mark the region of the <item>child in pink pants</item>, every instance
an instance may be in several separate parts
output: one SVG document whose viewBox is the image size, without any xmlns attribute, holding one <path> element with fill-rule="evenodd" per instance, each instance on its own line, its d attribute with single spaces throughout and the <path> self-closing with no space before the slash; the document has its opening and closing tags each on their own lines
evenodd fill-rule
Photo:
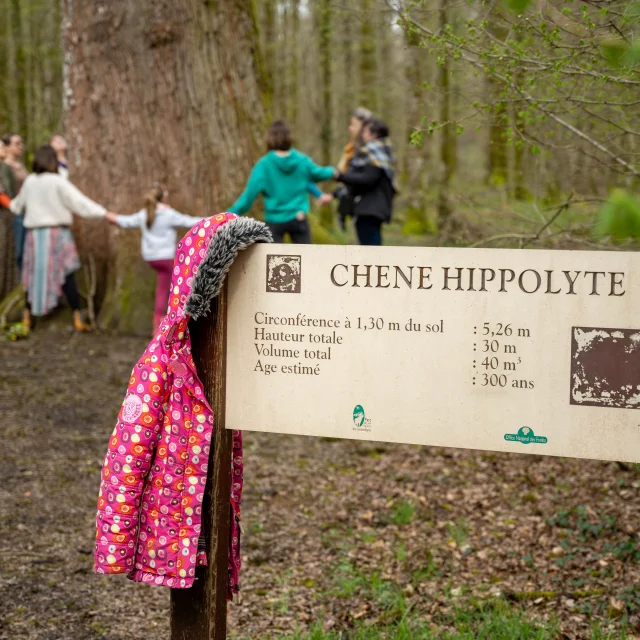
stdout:
<svg viewBox="0 0 640 640">
<path fill-rule="evenodd" d="M 169 194 L 165 185 L 156 183 L 145 197 L 145 208 L 132 215 L 123 215 L 107 214 L 106 219 L 122 228 L 140 228 L 142 235 L 141 251 L 143 259 L 157 272 L 157 283 L 154 308 L 154 331 L 158 329 L 161 321 L 167 311 L 174 258 L 177 242 L 176 227 L 190 228 L 204 219 L 180 213 L 167 204 Z"/>
</svg>

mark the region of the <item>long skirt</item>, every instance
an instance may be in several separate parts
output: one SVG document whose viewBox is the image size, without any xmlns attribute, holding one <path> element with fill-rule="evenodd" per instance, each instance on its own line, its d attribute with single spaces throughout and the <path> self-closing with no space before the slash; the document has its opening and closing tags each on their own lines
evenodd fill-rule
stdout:
<svg viewBox="0 0 640 640">
<path fill-rule="evenodd" d="M 67 276 L 80 268 L 80 262 L 76 246 L 71 233 L 67 227 L 44 227 L 35 229 L 27 229 L 26 233 L 22 271 L 22 282 L 30 303 L 32 316 L 44 316 L 58 305 L 58 300 L 62 293 L 62 287 Z"/>
</svg>

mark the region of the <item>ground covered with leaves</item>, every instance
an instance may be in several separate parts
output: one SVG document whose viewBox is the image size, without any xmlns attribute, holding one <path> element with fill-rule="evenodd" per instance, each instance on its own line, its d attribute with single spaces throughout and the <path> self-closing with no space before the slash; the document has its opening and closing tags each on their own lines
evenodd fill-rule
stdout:
<svg viewBox="0 0 640 640">
<path fill-rule="evenodd" d="M 279 637 L 304 640 L 403 638 L 505 638 L 640 638 L 640 551 L 638 505 L 639 473 L 634 466 L 603 462 L 263 434 L 246 432 L 242 597 L 230 607 L 230 637 L 248 639 Z M 0 639 L 168 639 L 168 590 L 92 574 L 94 518 L 101 463 L 131 368 L 147 342 L 140 339 L 76 334 L 43 328 L 27 340 L 0 344 Z"/>
</svg>

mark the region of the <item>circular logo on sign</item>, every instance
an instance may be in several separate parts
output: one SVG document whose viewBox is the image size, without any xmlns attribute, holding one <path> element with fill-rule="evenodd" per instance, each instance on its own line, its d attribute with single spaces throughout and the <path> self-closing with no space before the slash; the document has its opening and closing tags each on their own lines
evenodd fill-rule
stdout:
<svg viewBox="0 0 640 640">
<path fill-rule="evenodd" d="M 132 423 L 142 414 L 142 401 L 136 394 L 131 394 L 124 400 L 122 411 L 122 420 L 128 423 Z"/>
<path fill-rule="evenodd" d="M 365 417 L 365 413 L 363 408 L 361 405 L 357 405 L 353 411 L 353 419 L 354 423 L 357 427 L 361 427 L 364 423 Z"/>
</svg>

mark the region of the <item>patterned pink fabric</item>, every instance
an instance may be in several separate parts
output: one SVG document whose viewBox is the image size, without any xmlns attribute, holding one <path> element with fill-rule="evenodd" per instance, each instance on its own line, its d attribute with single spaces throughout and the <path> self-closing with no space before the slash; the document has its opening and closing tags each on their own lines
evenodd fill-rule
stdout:
<svg viewBox="0 0 640 640">
<path fill-rule="evenodd" d="M 206 399 L 193 362 L 187 317 L 184 308 L 195 275 L 206 253 L 211 238 L 221 226 L 236 218 L 234 214 L 225 213 L 208 218 L 194 226 L 177 246 L 168 310 L 157 334 L 132 372 L 127 393 L 111 438 L 104 463 L 98 504 L 95 561 L 94 569 L 97 573 L 126 574 L 132 580 L 176 588 L 187 588 L 193 585 L 196 566 L 206 564 L 205 552 L 197 547 L 202 531 L 202 509 L 214 420 L 213 412 Z M 233 444 L 231 510 L 231 538 L 229 548 L 229 600 L 237 592 L 240 565 L 239 532 L 240 507 L 242 488 L 242 432 L 233 431 Z"/>
</svg>

